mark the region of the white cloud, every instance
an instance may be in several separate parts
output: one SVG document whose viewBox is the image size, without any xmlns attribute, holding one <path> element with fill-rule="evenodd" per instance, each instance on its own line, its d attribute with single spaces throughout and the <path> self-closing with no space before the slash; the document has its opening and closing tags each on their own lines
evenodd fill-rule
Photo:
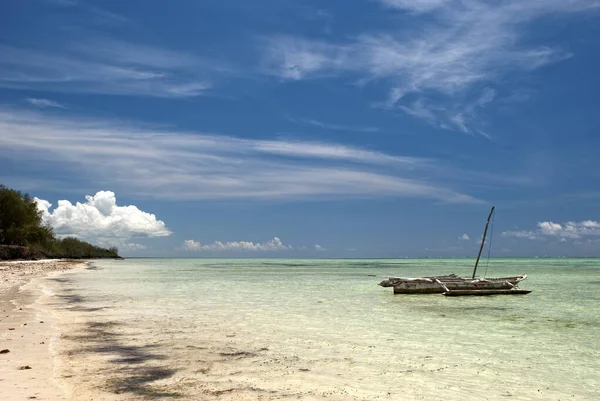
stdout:
<svg viewBox="0 0 600 401">
<path fill-rule="evenodd" d="M 508 74 L 524 73 L 570 57 L 569 52 L 557 47 L 527 45 L 528 26 L 535 21 L 550 16 L 563 16 L 599 7 L 596 0 L 536 0 L 532 1 L 504 0 L 496 2 L 452 0 L 381 0 L 384 4 L 397 10 L 399 17 L 398 29 L 385 32 L 366 32 L 349 41 L 335 43 L 288 36 L 274 37 L 267 48 L 268 71 L 282 78 L 295 80 L 345 75 L 364 83 L 383 80 L 389 87 L 387 106 L 398 107 L 414 116 L 450 122 L 457 130 L 471 132 L 465 120 L 474 88 L 499 81 Z M 403 100 L 409 94 L 416 94 L 422 97 L 452 99 L 425 111 L 423 102 L 409 107 L 410 100 Z M 490 89 L 478 99 L 480 107 L 492 101 L 494 97 Z M 453 109 L 448 116 L 446 110 L 449 103 Z"/>
<path fill-rule="evenodd" d="M 539 233 L 532 231 L 527 231 L 524 230 L 520 231 L 506 231 L 502 233 L 502 235 L 512 237 L 521 238 L 532 239 L 530 240 L 542 239 L 542 238 L 539 234 Z"/>
<path fill-rule="evenodd" d="M 463 233 L 463 235 L 459 237 L 459 239 L 464 240 L 470 240 L 470 239 L 469 235 L 465 233 L 464 235 Z"/>
<path fill-rule="evenodd" d="M 321 251 L 326 251 L 326 248 L 318 244 L 315 244 L 314 248 L 316 249 L 314 250 Z"/>
<path fill-rule="evenodd" d="M 568 239 L 578 239 L 593 236 L 600 236 L 600 222 L 589 220 L 578 222 L 555 223 L 550 221 L 542 222 L 538 222 L 536 230 L 526 231 L 509 231 L 503 232 L 503 235 L 521 238 L 525 238 L 534 240 L 543 239 L 549 237 L 557 237 L 561 242 L 565 242 Z"/>
<path fill-rule="evenodd" d="M 258 150 L 267 153 L 282 155 L 302 157 L 332 159 L 338 159 L 359 162 L 378 164 L 396 163 L 409 164 L 420 164 L 425 160 L 411 157 L 401 157 L 384 154 L 380 152 L 375 152 L 338 144 L 331 144 L 315 142 L 311 143 L 295 141 L 256 141 L 254 147 Z"/>
<path fill-rule="evenodd" d="M 26 49 L 0 45 L 0 52 L 3 56 L 0 60 L 0 87 L 9 88 L 45 90 L 49 91 L 163 97 L 175 98 L 201 95 L 211 87 L 211 82 L 216 75 L 222 75 L 227 69 L 216 61 L 209 62 L 193 55 L 149 46 L 132 44 L 125 42 L 94 39 L 76 45 L 52 50 Z"/>
<path fill-rule="evenodd" d="M 419 12 L 425 12 L 433 10 L 445 4 L 450 2 L 452 0 L 379 0 L 384 4 L 390 7 L 412 11 Z"/>
<path fill-rule="evenodd" d="M 194 240 L 185 240 L 183 245 L 184 249 L 189 250 L 196 250 L 200 249 L 202 245 L 198 242 Z"/>
<path fill-rule="evenodd" d="M 405 104 L 398 104 L 396 107 L 411 116 L 421 119 L 434 126 L 445 129 L 454 130 L 473 135 L 478 134 L 487 138 L 492 139 L 489 135 L 478 129 L 471 128 L 472 122 L 477 119 L 477 113 L 495 98 L 496 91 L 490 88 L 485 88 L 477 99 L 464 103 L 460 102 L 451 106 L 446 106 L 436 105 L 425 98 L 421 97 L 414 101 L 408 102 Z"/>
<path fill-rule="evenodd" d="M 79 1 L 75 0 L 46 0 L 47 3 L 53 4 L 59 6 L 71 7 L 76 6 L 79 4 Z"/>
<path fill-rule="evenodd" d="M 470 129 L 466 126 L 465 121 L 464 115 L 461 113 L 459 113 L 449 118 L 451 119 L 450 120 L 455 126 L 457 128 L 461 131 L 466 133 L 470 133 Z"/>
<path fill-rule="evenodd" d="M 425 104 L 425 99 L 421 98 L 413 102 L 409 105 L 400 105 L 397 107 L 406 113 L 415 117 L 423 119 L 431 123 L 438 125 L 440 124 L 439 119 L 433 107 Z"/>
<path fill-rule="evenodd" d="M 124 251 L 122 250 L 129 251 L 138 251 L 147 249 L 148 248 L 144 245 L 135 243 L 119 243 L 118 246 L 119 251 Z"/>
<path fill-rule="evenodd" d="M 326 76 L 330 70 L 343 70 L 350 66 L 347 59 L 347 54 L 340 47 L 322 42 L 314 41 L 288 36 L 280 36 L 268 41 L 266 49 L 265 61 L 267 70 L 283 79 L 298 80 L 311 77 Z"/>
<path fill-rule="evenodd" d="M 118 24 L 126 23 L 129 20 L 123 16 L 103 9 L 84 1 L 74 0 L 45 0 L 46 2 L 56 6 L 77 8 L 79 11 L 92 17 L 93 22 L 99 23 Z M 88 24 L 91 19 L 83 17 Z"/>
<path fill-rule="evenodd" d="M 540 232 L 544 235 L 558 235 L 562 231 L 563 227 L 559 224 L 551 222 L 539 222 L 538 225 Z"/>
<path fill-rule="evenodd" d="M 13 158 L 18 161 L 36 160 L 36 165 L 61 166 L 74 178 L 85 177 L 86 181 L 93 179 L 108 181 L 112 188 L 141 196 L 148 196 L 172 199 L 307 199 L 340 196 L 369 197 L 417 197 L 457 203 L 478 202 L 474 198 L 447 188 L 448 180 L 444 178 L 444 185 L 435 181 L 435 174 L 448 174 L 450 168 L 446 166 L 436 173 L 436 163 L 431 160 L 396 155 L 333 143 L 246 139 L 221 135 L 148 129 L 119 123 L 77 118 L 57 118 L 34 113 L 0 109 L 0 157 Z"/>
<path fill-rule="evenodd" d="M 39 98 L 27 98 L 26 101 L 35 106 L 43 108 L 48 107 L 65 108 L 67 107 L 55 101 L 47 99 Z"/>
<path fill-rule="evenodd" d="M 124 240 L 134 237 L 156 237 L 167 236 L 171 234 L 163 221 L 157 220 L 155 215 L 143 211 L 133 205 L 125 206 L 118 206 L 115 195 L 112 191 L 99 191 L 93 196 L 87 195 L 85 203 L 77 202 L 74 206 L 69 200 L 59 200 L 57 207 L 50 211 L 52 204 L 45 200 L 35 198 L 39 209 L 42 213 L 43 222 L 49 224 L 58 236 L 74 236 L 97 243 L 103 243 L 118 244 L 127 248 L 129 246 L 139 249 L 143 245 L 135 244 L 129 244 Z"/>
<path fill-rule="evenodd" d="M 293 122 L 298 124 L 314 126 L 320 128 L 331 130 L 342 131 L 365 132 L 371 133 L 380 131 L 380 129 L 376 127 L 368 126 L 359 126 L 336 124 L 322 122 L 314 119 L 297 119 L 289 118 L 289 120 Z"/>
<path fill-rule="evenodd" d="M 210 244 L 201 244 L 200 242 L 193 240 L 184 240 L 183 248 L 189 251 L 196 251 L 200 252 L 204 251 L 217 252 L 235 251 L 244 252 L 264 252 L 289 250 L 293 247 L 283 244 L 282 242 L 278 237 L 274 237 L 273 239 L 263 242 L 240 241 L 226 242 L 216 241 Z"/>
</svg>

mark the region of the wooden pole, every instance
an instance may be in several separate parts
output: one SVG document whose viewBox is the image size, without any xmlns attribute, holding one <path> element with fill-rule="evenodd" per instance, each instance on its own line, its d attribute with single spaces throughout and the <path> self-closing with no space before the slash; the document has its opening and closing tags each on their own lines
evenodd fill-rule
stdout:
<svg viewBox="0 0 600 401">
<path fill-rule="evenodd" d="M 480 258 L 484 245 L 490 220 L 496 206 L 492 206 L 486 222 L 482 240 L 480 246 L 479 252 L 476 260 L 472 276 L 472 279 L 475 279 L 476 272 Z"/>
</svg>

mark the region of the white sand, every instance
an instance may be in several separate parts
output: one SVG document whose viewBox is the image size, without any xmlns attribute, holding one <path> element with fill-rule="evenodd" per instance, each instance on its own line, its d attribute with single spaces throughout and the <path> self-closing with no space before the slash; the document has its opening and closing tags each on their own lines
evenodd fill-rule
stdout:
<svg viewBox="0 0 600 401">
<path fill-rule="evenodd" d="M 41 295 L 39 287 L 33 283 L 32 279 L 73 268 L 84 266 L 85 261 L 55 260 L 45 260 L 41 261 L 28 261 L 0 262 L 0 378 L 1 398 L 4 401 L 33 399 L 56 400 L 67 400 L 65 389 L 56 378 L 52 350 L 52 344 L 58 334 L 50 315 L 35 308 L 34 302 Z M 10 352 L 1 352 L 6 349 Z"/>
</svg>

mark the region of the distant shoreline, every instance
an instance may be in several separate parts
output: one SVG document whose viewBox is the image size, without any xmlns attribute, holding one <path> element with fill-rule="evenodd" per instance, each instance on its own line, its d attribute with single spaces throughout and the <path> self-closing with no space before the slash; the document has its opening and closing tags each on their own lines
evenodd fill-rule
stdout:
<svg viewBox="0 0 600 401">
<path fill-rule="evenodd" d="M 101 259 L 124 259 L 115 252 L 110 254 L 102 253 L 93 253 L 79 248 L 63 250 L 59 253 L 53 252 L 46 250 L 41 250 L 34 247 L 15 245 L 8 245 L 2 244 L 0 247 L 0 262 L 5 261 L 13 261 L 20 260 L 25 261 L 48 260 L 63 260 L 67 259 L 76 260 Z M 100 249 L 102 251 L 111 252 L 71 238 L 70 241 L 88 248 Z"/>
<path fill-rule="evenodd" d="M 126 258 L 130 260 L 141 259 L 231 259 L 250 260 L 254 259 L 259 260 L 343 260 L 475 260 L 476 256 L 468 257 L 353 257 L 323 257 L 319 258 L 315 257 L 264 257 L 250 256 L 246 257 L 242 256 L 217 256 L 213 257 L 203 256 L 192 257 L 184 256 L 131 256 Z M 490 257 L 489 260 L 535 259 L 600 259 L 600 256 L 558 256 L 554 257 L 540 256 L 524 256 L 506 257 Z"/>
</svg>

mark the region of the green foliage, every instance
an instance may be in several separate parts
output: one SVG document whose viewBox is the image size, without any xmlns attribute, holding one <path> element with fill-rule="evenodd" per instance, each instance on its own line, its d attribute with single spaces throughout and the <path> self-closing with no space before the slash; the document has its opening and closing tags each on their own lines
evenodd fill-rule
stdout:
<svg viewBox="0 0 600 401">
<path fill-rule="evenodd" d="M 0 185 L 0 245 L 15 246 L 22 246 L 30 249 L 38 256 L 53 258 L 77 258 L 81 259 L 96 258 L 113 258 L 118 257 L 118 250 L 115 246 L 108 249 L 101 248 L 75 238 L 65 238 L 61 239 L 55 238 L 51 227 L 42 223 L 42 214 L 37 208 L 36 201 L 27 194 Z"/>
<path fill-rule="evenodd" d="M 33 244 L 44 243 L 53 238 L 51 227 L 43 226 L 41 213 L 37 208 L 35 200 L 28 195 L 15 190 L 10 189 L 0 184 L 0 244 L 28 246 Z"/>
<path fill-rule="evenodd" d="M 102 258 L 112 258 L 119 257 L 116 248 L 107 249 L 99 247 L 73 237 L 69 237 L 61 239 L 56 239 L 46 245 L 42 251 L 49 252 L 54 257 L 79 259 Z"/>
</svg>

